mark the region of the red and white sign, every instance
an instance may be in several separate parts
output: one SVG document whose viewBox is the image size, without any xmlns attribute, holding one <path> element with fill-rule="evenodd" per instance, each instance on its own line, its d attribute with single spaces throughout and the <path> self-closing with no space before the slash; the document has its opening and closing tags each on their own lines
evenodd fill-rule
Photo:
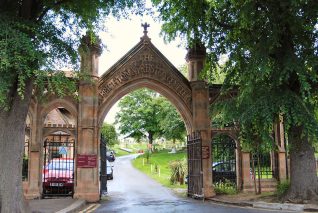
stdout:
<svg viewBox="0 0 318 213">
<path fill-rule="evenodd" d="M 77 157 L 77 168 L 96 168 L 97 166 L 97 155 L 86 155 L 78 154 Z"/>
<path fill-rule="evenodd" d="M 210 157 L 210 153 L 209 146 L 202 146 L 202 159 L 209 159 Z"/>
</svg>

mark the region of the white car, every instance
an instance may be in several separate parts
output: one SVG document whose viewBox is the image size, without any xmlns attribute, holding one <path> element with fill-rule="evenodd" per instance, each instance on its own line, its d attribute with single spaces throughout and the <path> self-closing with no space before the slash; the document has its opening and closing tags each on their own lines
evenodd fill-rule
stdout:
<svg viewBox="0 0 318 213">
<path fill-rule="evenodd" d="M 107 167 L 106 165 L 107 169 L 106 167 L 107 180 L 112 180 L 113 178 L 113 167 L 107 159 L 106 163 Z"/>
</svg>

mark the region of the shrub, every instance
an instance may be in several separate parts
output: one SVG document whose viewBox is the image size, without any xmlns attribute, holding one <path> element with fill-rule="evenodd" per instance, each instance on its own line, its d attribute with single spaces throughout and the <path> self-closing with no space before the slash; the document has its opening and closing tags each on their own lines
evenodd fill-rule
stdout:
<svg viewBox="0 0 318 213">
<path fill-rule="evenodd" d="M 286 180 L 287 181 L 284 181 L 280 182 L 277 186 L 277 192 L 276 190 L 278 198 L 278 199 L 282 199 L 283 197 L 284 196 L 285 196 L 290 186 L 290 182 Z"/>
<path fill-rule="evenodd" d="M 178 182 L 182 185 L 184 184 L 184 180 L 185 176 L 187 173 L 187 162 L 184 158 L 183 160 L 179 160 L 171 161 L 169 162 L 169 166 L 171 171 L 170 180 L 170 182 L 172 185 L 177 183 Z"/>
<path fill-rule="evenodd" d="M 222 181 L 215 183 L 214 184 L 215 193 L 218 194 L 226 194 L 230 195 L 237 194 L 236 184 L 226 179 L 225 180 L 223 183 Z"/>
</svg>

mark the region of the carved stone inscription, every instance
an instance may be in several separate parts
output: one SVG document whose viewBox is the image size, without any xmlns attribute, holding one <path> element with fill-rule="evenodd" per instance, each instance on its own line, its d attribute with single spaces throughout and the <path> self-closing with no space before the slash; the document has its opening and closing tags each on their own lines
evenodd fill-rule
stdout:
<svg viewBox="0 0 318 213">
<path fill-rule="evenodd" d="M 173 69 L 166 65 L 160 58 L 156 58 L 149 50 L 145 49 L 144 51 L 136 56 L 124 66 L 117 70 L 115 72 L 105 76 L 99 87 L 100 95 L 105 99 L 107 98 L 110 92 L 122 86 L 129 81 L 132 81 L 136 79 L 145 78 L 152 79 L 160 82 L 166 85 L 182 98 L 188 106 L 190 106 L 191 100 L 191 91 L 188 85 L 186 85 Z"/>
</svg>

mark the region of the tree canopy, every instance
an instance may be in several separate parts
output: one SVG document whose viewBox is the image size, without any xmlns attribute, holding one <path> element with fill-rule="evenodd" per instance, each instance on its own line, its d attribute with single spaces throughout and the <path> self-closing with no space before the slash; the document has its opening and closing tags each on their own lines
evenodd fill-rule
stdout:
<svg viewBox="0 0 318 213">
<path fill-rule="evenodd" d="M 39 91 L 43 91 L 43 81 L 49 82 L 47 89 L 51 90 L 60 95 L 64 95 L 75 91 L 74 84 L 66 78 L 62 78 L 62 73 L 55 75 L 40 72 L 40 70 L 53 71 L 66 67 L 78 69 L 78 53 L 77 49 L 79 45 L 80 37 L 88 30 L 92 31 L 91 36 L 98 30 L 102 29 L 106 16 L 111 13 L 116 17 L 125 16 L 129 7 L 135 12 L 140 11 L 144 2 L 127 0 L 119 1 L 80 1 L 76 2 L 68 1 L 33 1 L 29 0 L 17 1 L 13 1 L 1 0 L 0 5 L 0 68 L 1 75 L 0 82 L 0 107 L 8 109 L 15 89 L 22 99 L 24 96 L 23 91 L 31 78 L 37 86 Z"/>
<path fill-rule="evenodd" d="M 105 123 L 104 122 L 101 129 L 101 133 L 106 139 L 106 144 L 109 146 L 115 146 L 113 145 L 118 144 L 118 134 L 117 134 L 115 126 L 111 124 Z"/>
<path fill-rule="evenodd" d="M 228 97 L 228 93 L 233 89 L 238 91 L 237 96 L 233 98 L 224 98 L 217 109 L 223 111 L 225 119 L 238 121 L 242 130 L 249 128 L 256 129 L 259 135 L 268 134 L 272 131 L 273 124 L 279 116 L 283 117 L 284 125 L 289 137 L 291 165 L 291 187 L 287 197 L 297 200 L 312 199 L 316 197 L 318 192 L 318 185 L 314 162 L 312 143 L 317 136 L 318 124 L 314 112 L 317 108 L 318 28 L 318 5 L 315 0 L 301 1 L 302 0 L 262 1 L 251 0 L 219 1 L 215 0 L 209 1 L 201 0 L 171 1 L 152 0 L 159 8 L 159 16 L 164 21 L 163 30 L 167 41 L 180 36 L 186 39 L 190 46 L 199 43 L 204 44 L 208 52 L 206 67 L 203 77 L 215 76 L 208 71 L 217 72 L 219 58 L 224 54 L 228 54 L 228 60 L 222 70 L 225 74 L 222 95 Z M 302 162 L 310 165 L 306 169 L 301 166 Z M 306 153 L 306 159 L 301 158 L 301 153 Z M 301 180 L 305 175 L 306 181 Z"/>
<path fill-rule="evenodd" d="M 153 139 L 161 135 L 161 130 L 159 126 L 159 121 L 158 116 L 160 111 L 160 107 L 158 102 L 154 98 L 159 95 L 153 91 L 145 89 L 141 89 L 131 93 L 126 96 L 120 101 L 118 105 L 120 110 L 116 115 L 115 119 L 115 123 L 119 124 L 120 133 L 125 135 L 128 137 L 134 137 L 138 142 L 141 138 L 146 137 L 148 138 L 150 144 L 152 145 Z"/>
<path fill-rule="evenodd" d="M 150 144 L 152 144 L 154 139 L 161 137 L 171 140 L 181 140 L 185 133 L 185 127 L 176 110 L 166 99 L 155 92 L 147 89 L 140 89 L 129 94 L 119 101 L 119 105 L 120 111 L 116 115 L 116 121 L 119 125 L 120 133 L 126 135 L 126 137 L 131 137 L 139 141 L 146 136 Z"/>
<path fill-rule="evenodd" d="M 159 97 L 159 98 L 161 105 L 162 110 L 161 113 L 163 117 L 161 117 L 159 123 L 162 130 L 162 137 L 163 137 L 168 140 L 172 140 L 173 142 L 177 141 L 175 140 L 184 141 L 186 136 L 186 132 L 185 125 L 179 114 L 176 110 L 174 106 L 164 98 L 163 97 Z"/>
<path fill-rule="evenodd" d="M 102 29 L 105 17 L 111 13 L 116 17 L 122 17 L 132 12 L 139 13 L 144 9 L 144 0 L 112 0 L 108 1 L 90 0 L 73 1 L 63 0 L 48 1 L 44 0 L 0 0 L 0 151 L 0 162 L 7 162 L 1 167 L 0 186 L 0 200 L 1 212 L 28 212 L 23 197 L 21 172 L 24 134 L 25 130 L 25 121 L 32 95 L 43 95 L 50 92 L 60 96 L 76 94 L 77 84 L 70 78 L 65 78 L 64 72 L 55 72 L 59 68 L 66 67 L 78 70 L 78 49 L 80 38 L 87 30 L 93 44 L 98 39 L 94 36 L 98 29 Z"/>
</svg>

